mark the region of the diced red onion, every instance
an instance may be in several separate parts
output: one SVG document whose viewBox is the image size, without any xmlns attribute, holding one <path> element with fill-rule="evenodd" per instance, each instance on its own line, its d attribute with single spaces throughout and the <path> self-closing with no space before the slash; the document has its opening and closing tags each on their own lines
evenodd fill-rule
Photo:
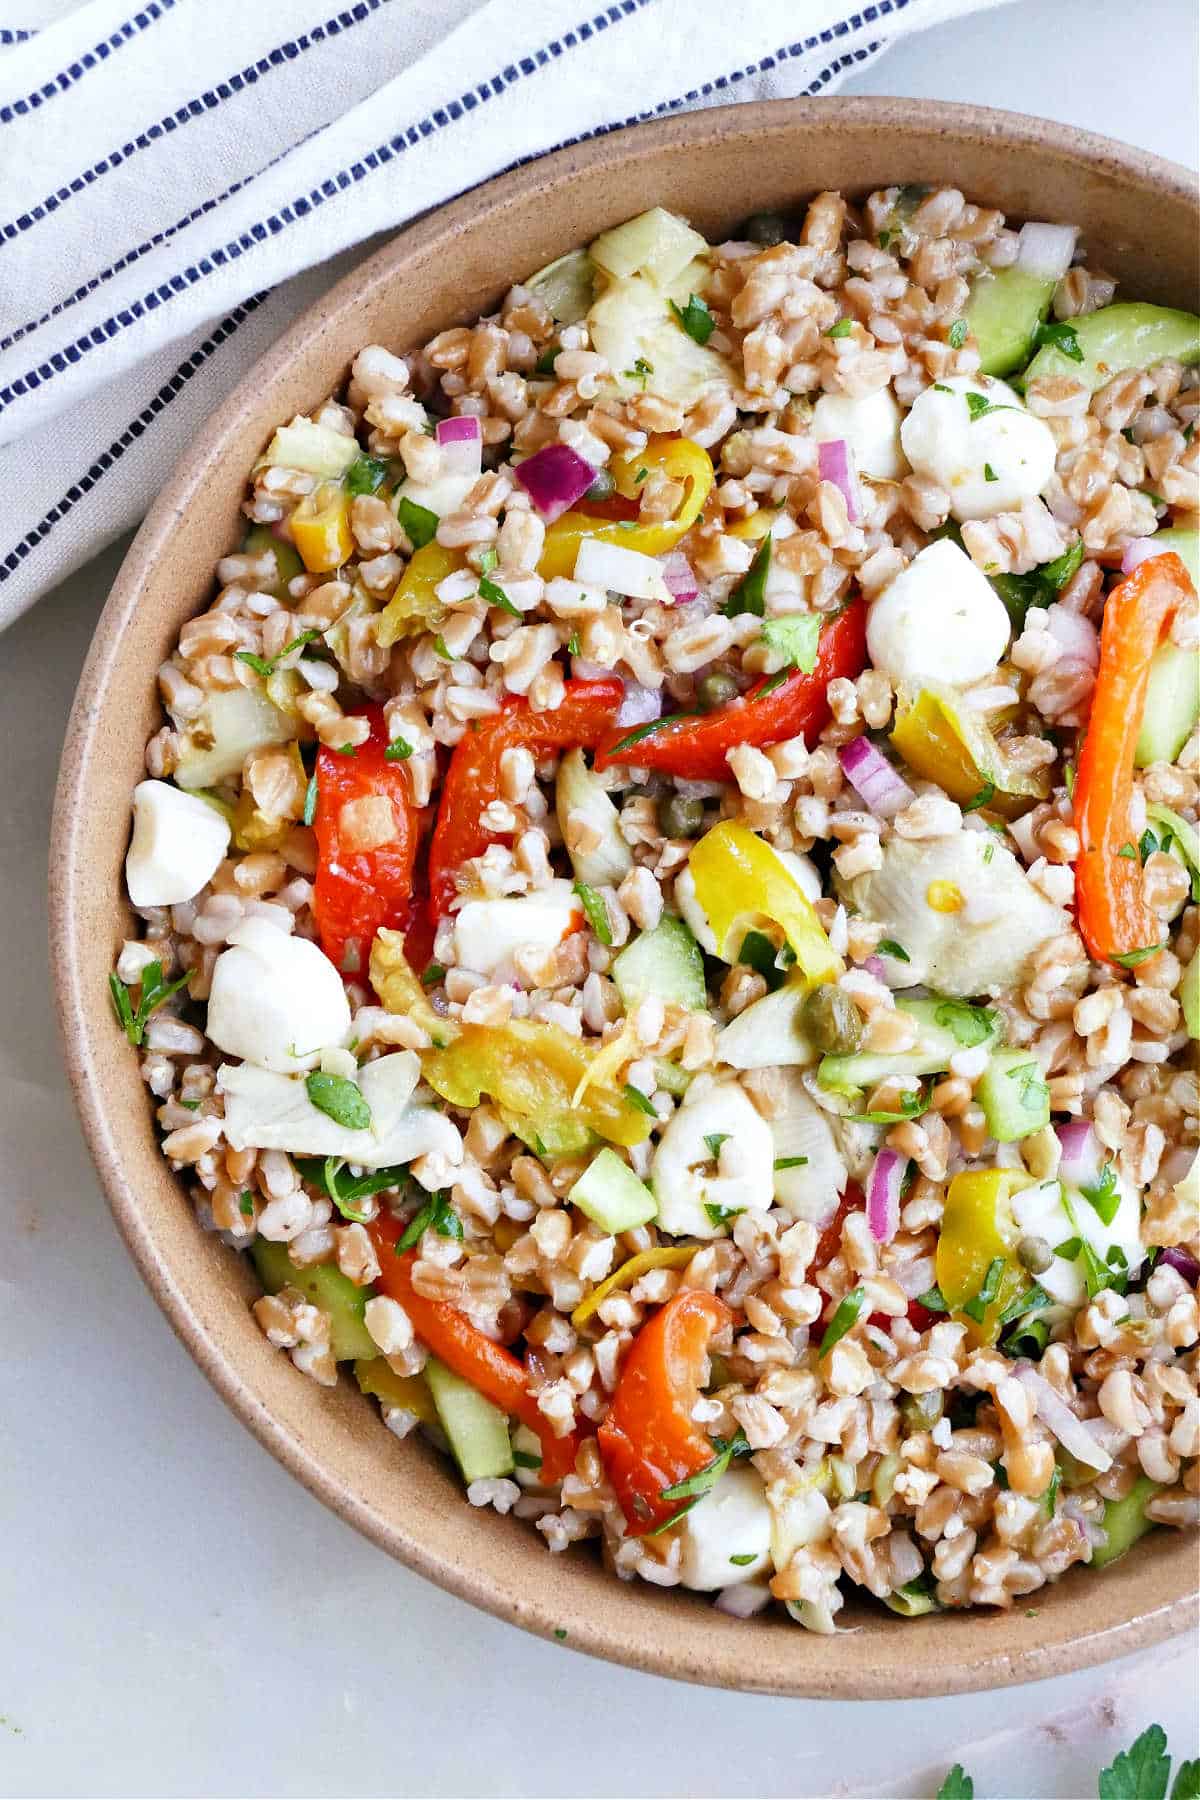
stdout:
<svg viewBox="0 0 1200 1800">
<path fill-rule="evenodd" d="M 878 1243 L 889 1243 L 899 1228 L 900 1204 L 900 1190 L 905 1160 L 896 1150 L 880 1149 L 875 1158 L 867 1185 L 866 1200 L 867 1221 L 872 1235 Z"/>
<path fill-rule="evenodd" d="M 572 658 L 572 673 L 575 678 L 585 680 L 605 679 L 611 676 L 612 671 L 604 665 L 582 657 L 577 656 Z"/>
<path fill-rule="evenodd" d="M 882 959 L 875 954 L 866 958 L 862 966 L 877 980 L 886 985 L 886 968 Z"/>
<path fill-rule="evenodd" d="M 1079 1419 L 1046 1379 L 1029 1364 L 1021 1364 L 1015 1369 L 1016 1376 L 1030 1393 L 1038 1416 L 1068 1452 L 1087 1467 L 1103 1472 L 1111 1467 L 1112 1458 L 1100 1445 L 1086 1422 Z"/>
<path fill-rule="evenodd" d="M 764 1610 L 771 1601 L 770 1589 L 753 1582 L 746 1582 L 720 1590 L 714 1603 L 717 1610 L 739 1619 L 747 1619 Z"/>
<path fill-rule="evenodd" d="M 624 697 L 616 718 L 616 725 L 623 729 L 647 723 L 660 718 L 662 710 L 662 693 L 647 688 L 634 681 L 627 681 L 625 685 Z"/>
<path fill-rule="evenodd" d="M 664 583 L 677 603 L 689 602 L 697 598 L 699 591 L 696 577 L 686 557 L 679 550 L 673 550 L 660 559 Z"/>
<path fill-rule="evenodd" d="M 1094 670 L 1099 665 L 1099 638 L 1096 628 L 1087 617 L 1055 602 L 1047 611 L 1047 630 L 1063 648 L 1067 656 L 1075 658 Z"/>
<path fill-rule="evenodd" d="M 1070 226 L 1029 221 L 1020 230 L 1016 266 L 1024 272 L 1045 280 L 1060 280 L 1071 266 L 1078 234 L 1077 229 Z"/>
<path fill-rule="evenodd" d="M 553 522 L 579 500 L 596 479 L 596 472 L 592 465 L 566 444 L 555 443 L 546 446 L 516 466 L 513 471 L 516 480 L 528 493 L 535 509 L 548 522 Z"/>
<path fill-rule="evenodd" d="M 457 416 L 437 422 L 436 440 L 442 453 L 442 466 L 445 473 L 460 475 L 478 475 L 482 468 L 482 435 L 480 421 L 472 416 Z"/>
<path fill-rule="evenodd" d="M 848 443 L 841 439 L 832 439 L 818 443 L 818 464 L 820 479 L 831 483 L 839 489 L 846 503 L 849 523 L 856 523 L 861 515 L 857 478 L 854 470 L 852 454 Z"/>
<path fill-rule="evenodd" d="M 911 803 L 914 798 L 913 792 L 882 753 L 863 735 L 842 747 L 838 756 L 844 773 L 868 808 L 879 818 L 888 819 Z"/>
<path fill-rule="evenodd" d="M 1162 546 L 1158 545 L 1154 536 L 1131 539 L 1125 547 L 1122 555 L 1121 566 L 1122 574 L 1128 575 L 1144 561 L 1163 553 Z"/>
<path fill-rule="evenodd" d="M 1195 1286 L 1200 1280 L 1200 1262 L 1187 1251 L 1179 1247 L 1172 1246 L 1164 1249 L 1160 1253 L 1159 1262 L 1172 1267 L 1185 1279 L 1190 1286 Z"/>
<path fill-rule="evenodd" d="M 1061 1158 L 1058 1172 L 1061 1179 L 1074 1187 L 1097 1181 L 1099 1173 L 1099 1149 L 1090 1122 L 1080 1119 L 1055 1126 L 1061 1147 Z"/>
</svg>

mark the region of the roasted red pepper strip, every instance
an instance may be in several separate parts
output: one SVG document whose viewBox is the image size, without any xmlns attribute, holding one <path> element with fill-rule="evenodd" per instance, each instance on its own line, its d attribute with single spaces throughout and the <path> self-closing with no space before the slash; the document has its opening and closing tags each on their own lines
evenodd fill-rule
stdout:
<svg viewBox="0 0 1200 1800">
<path fill-rule="evenodd" d="M 1082 847 L 1076 866 L 1076 896 L 1079 929 L 1090 954 L 1095 960 L 1148 962 L 1165 939 L 1165 926 L 1143 898 L 1141 861 L 1136 854 L 1121 854 L 1137 838 L 1130 825 L 1134 755 L 1141 728 L 1152 658 L 1172 613 L 1194 590 L 1182 561 L 1171 551 L 1145 560 L 1106 599 L 1101 631 L 1099 666 L 1073 794 L 1075 823 Z"/>
<path fill-rule="evenodd" d="M 725 1302 L 705 1290 L 683 1289 L 676 1293 L 639 1331 L 626 1357 L 610 1409 L 597 1434 L 602 1460 L 626 1519 L 627 1534 L 636 1538 L 665 1524 L 682 1509 L 680 1500 L 663 1500 L 662 1492 L 704 1469 L 716 1455 L 713 1443 L 690 1417 L 700 1391 L 708 1346 L 714 1334 L 734 1317 Z"/>
<path fill-rule="evenodd" d="M 727 752 L 741 744 L 764 748 L 802 735 L 811 741 L 831 717 L 825 689 L 834 677 L 856 678 L 866 666 L 865 603 L 856 599 L 825 627 L 820 637 L 816 663 L 812 673 L 795 672 L 777 686 L 778 676 L 764 677 L 739 698 L 710 713 L 670 720 L 623 748 L 631 733 L 613 729 L 601 743 L 595 762 L 599 771 L 617 762 L 650 768 L 688 779 L 730 780 Z"/>
<path fill-rule="evenodd" d="M 389 736 L 381 707 L 362 709 L 371 726 L 371 736 L 350 755 L 323 746 L 316 763 L 317 801 L 313 822 L 319 851 L 312 906 L 323 950 L 343 973 L 365 972 L 371 942 L 380 926 L 403 927 L 408 923 L 421 813 L 413 804 L 404 763 L 384 758 Z M 346 825 L 344 810 L 348 804 L 381 797 L 390 801 L 395 836 L 370 850 L 347 851 L 342 848 Z"/>
<path fill-rule="evenodd" d="M 380 1216 L 370 1226 L 381 1268 L 377 1288 L 403 1305 L 416 1335 L 426 1348 L 506 1415 L 518 1417 L 539 1439 L 542 1447 L 542 1477 L 547 1484 L 557 1482 L 573 1469 L 582 1434 L 577 1432 L 563 1438 L 555 1437 L 528 1390 L 529 1376 L 520 1361 L 509 1350 L 485 1336 L 456 1307 L 418 1295 L 411 1277 L 416 1250 L 397 1255 L 396 1245 L 404 1226 L 387 1216 Z"/>
<path fill-rule="evenodd" d="M 536 756 L 555 749 L 595 746 L 611 725 L 623 697 L 623 684 L 616 678 L 567 681 L 562 705 L 551 711 L 534 713 L 524 699 L 511 698 L 500 712 L 473 723 L 456 746 L 445 777 L 430 851 L 429 886 L 434 913 L 443 915 L 457 894 L 456 875 L 466 862 L 477 857 L 505 834 L 490 830 L 481 823 L 481 811 L 500 794 L 500 760 L 506 749 L 523 745 Z"/>
</svg>

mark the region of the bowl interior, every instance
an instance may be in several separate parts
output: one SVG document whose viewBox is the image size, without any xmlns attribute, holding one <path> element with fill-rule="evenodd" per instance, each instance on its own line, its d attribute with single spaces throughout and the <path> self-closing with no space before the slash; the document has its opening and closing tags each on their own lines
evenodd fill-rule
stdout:
<svg viewBox="0 0 1200 1800">
<path fill-rule="evenodd" d="M 99 624 L 68 729 L 57 800 L 51 866 L 52 949 L 67 1061 L 87 1137 L 119 1225 L 152 1291 L 191 1353 L 245 1424 L 319 1497 L 404 1563 L 486 1609 L 547 1636 L 566 1629 L 570 1645 L 660 1674 L 753 1691 L 836 1697 L 925 1696 L 1038 1678 L 1102 1660 L 1184 1629 L 1195 1618 L 1195 1540 L 1161 1530 L 1101 1577 L 1079 1570 L 1011 1612 L 901 1620 L 872 1605 L 850 1603 L 837 1638 L 816 1639 L 777 1617 L 738 1623 L 696 1597 L 613 1581 L 588 1550 L 552 1557 L 529 1527 L 469 1508 L 448 1465 L 415 1440 L 399 1445 L 346 1376 L 335 1391 L 320 1390 L 264 1341 L 247 1308 L 255 1286 L 247 1265 L 199 1229 L 181 1189 L 162 1162 L 136 1060 L 108 1013 L 106 978 L 130 918 L 121 896 L 130 796 L 157 713 L 154 675 L 184 621 L 210 597 L 215 559 L 237 544 L 244 476 L 276 423 L 315 404 L 342 381 L 357 347 L 374 341 L 402 351 L 489 308 L 513 280 L 656 202 L 688 215 L 710 237 L 726 233 L 748 212 L 788 204 L 828 186 L 858 195 L 899 180 L 952 185 L 1015 216 L 1072 220 L 1128 295 L 1196 306 L 1196 208 L 1188 172 L 1104 140 L 1012 115 L 905 101 L 789 101 L 720 109 L 608 136 L 517 170 L 407 230 L 293 327 L 214 416 L 144 522 Z"/>
</svg>

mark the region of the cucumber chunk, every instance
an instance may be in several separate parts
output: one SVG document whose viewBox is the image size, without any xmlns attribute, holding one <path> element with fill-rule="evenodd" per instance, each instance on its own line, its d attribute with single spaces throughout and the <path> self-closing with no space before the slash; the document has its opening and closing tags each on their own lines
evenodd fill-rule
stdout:
<svg viewBox="0 0 1200 1800">
<path fill-rule="evenodd" d="M 991 1009 L 971 1006 L 959 1000 L 940 998 L 909 1000 L 897 998 L 897 1009 L 911 1015 L 918 1028 L 917 1044 L 909 1051 L 888 1053 L 862 1052 L 849 1055 L 827 1055 L 822 1059 L 817 1076 L 822 1086 L 840 1093 L 854 1093 L 893 1076 L 922 1076 L 947 1070 L 951 1057 L 961 1050 L 980 1044 L 989 1049 L 999 1041 L 999 1015 Z"/>
<path fill-rule="evenodd" d="M 429 1357 L 423 1372 L 432 1395 L 439 1419 L 448 1439 L 465 1482 L 511 1475 L 514 1466 L 507 1419 L 495 1406 L 466 1381 L 435 1358 Z"/>
<path fill-rule="evenodd" d="M 627 1011 L 642 998 L 651 995 L 692 1010 L 704 1010 L 707 1000 L 702 955 L 694 937 L 682 919 L 665 914 L 653 931 L 643 932 L 614 959 L 611 975 Z"/>
<path fill-rule="evenodd" d="M 1160 1485 L 1144 1475 L 1136 1479 L 1128 1494 L 1119 1500 L 1106 1502 L 1102 1524 L 1107 1536 L 1106 1545 L 1093 1549 L 1091 1565 L 1094 1569 L 1104 1567 L 1122 1555 L 1141 1537 L 1154 1528 L 1155 1522 L 1145 1517 L 1145 1505 L 1160 1489 Z"/>
<path fill-rule="evenodd" d="M 994 1052 L 976 1090 L 976 1096 L 983 1107 L 990 1135 L 999 1142 L 1014 1142 L 1047 1126 L 1050 1115 L 1049 1090 L 1039 1065 L 1029 1050 L 1007 1049 Z"/>
<path fill-rule="evenodd" d="M 1173 763 L 1188 738 L 1200 712 L 1200 674 L 1195 651 L 1182 648 L 1168 640 L 1159 645 L 1152 658 L 1141 728 L 1135 751 L 1135 766 L 1144 767 L 1159 761 Z"/>
<path fill-rule="evenodd" d="M 278 573 L 275 584 L 265 590 L 278 600 L 288 599 L 287 583 L 305 570 L 302 560 L 292 544 L 280 539 L 266 526 L 254 526 L 247 532 L 241 548 L 245 554 L 257 556 L 268 550 L 273 555 Z"/>
<path fill-rule="evenodd" d="M 1172 527 L 1155 532 L 1153 539 L 1155 550 L 1172 551 L 1181 558 L 1194 585 L 1200 587 L 1200 531 L 1194 528 Z"/>
<path fill-rule="evenodd" d="M 568 1192 L 568 1200 L 603 1230 L 615 1235 L 646 1223 L 657 1216 L 657 1203 L 651 1191 L 611 1148 L 605 1147 L 598 1152 L 587 1169 Z"/>
<path fill-rule="evenodd" d="M 965 315 L 980 352 L 982 374 L 1002 377 L 1022 367 L 1028 361 L 1037 327 L 1047 317 L 1057 281 L 1040 277 L 1015 267 L 980 276 L 973 284 Z"/>
<path fill-rule="evenodd" d="M 355 1285 L 333 1263 L 302 1267 L 293 1264 L 285 1244 L 272 1242 L 259 1237 L 250 1252 L 265 1292 L 272 1294 L 287 1286 L 293 1287 L 314 1305 L 329 1315 L 331 1322 L 331 1347 L 336 1360 L 374 1359 L 379 1351 L 365 1326 L 363 1310 L 374 1289 Z"/>
<path fill-rule="evenodd" d="M 555 260 L 528 278 L 524 285 L 533 291 L 549 307 L 556 322 L 562 325 L 572 325 L 585 317 L 593 301 L 595 285 L 595 268 L 586 250 L 576 249 Z"/>
<path fill-rule="evenodd" d="M 1194 1040 L 1200 1040 L 1200 948 L 1197 948 L 1184 972 L 1179 989 L 1179 996 L 1189 1037 Z"/>
<path fill-rule="evenodd" d="M 1052 344 L 1043 346 L 1035 355 L 1024 373 L 1024 383 L 1049 376 L 1067 376 L 1094 391 L 1123 371 L 1147 368 L 1166 358 L 1189 364 L 1200 361 L 1200 319 L 1195 314 L 1139 302 L 1118 303 L 1071 321 L 1084 360 L 1078 363 Z"/>
</svg>

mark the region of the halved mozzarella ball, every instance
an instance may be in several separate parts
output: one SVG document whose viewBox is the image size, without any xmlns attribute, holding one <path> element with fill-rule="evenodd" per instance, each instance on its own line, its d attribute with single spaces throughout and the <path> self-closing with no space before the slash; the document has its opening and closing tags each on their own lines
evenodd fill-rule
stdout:
<svg viewBox="0 0 1200 1800">
<path fill-rule="evenodd" d="M 992 672 L 1000 663 L 1010 639 L 1010 622 L 1006 608 L 992 586 L 963 550 L 946 537 L 927 545 L 871 605 L 866 635 L 872 664 L 900 684 L 918 687 L 931 680 L 954 686 L 971 684 Z"/>
<path fill-rule="evenodd" d="M 1042 493 L 1054 471 L 1057 445 L 1049 427 L 1025 408 L 1017 393 L 1004 382 L 984 377 L 955 375 L 933 384 L 917 397 L 901 428 L 901 443 L 914 471 L 937 483 L 950 495 L 952 515 L 960 521 L 986 518 L 1019 508 L 1024 501 Z"/>
<path fill-rule="evenodd" d="M 657 1227 L 668 1235 L 710 1238 L 724 1234 L 731 1216 L 748 1209 L 768 1210 L 773 1202 L 774 1150 L 771 1130 L 737 1082 L 696 1079 L 667 1126 L 654 1154 L 651 1185 L 658 1204 Z"/>
<path fill-rule="evenodd" d="M 339 972 L 314 942 L 287 934 L 264 920 L 250 918 L 230 932 L 229 945 L 217 958 L 212 972 L 206 1034 L 223 1051 L 267 1070 L 287 1072 L 314 1068 L 323 1049 L 344 1044 L 350 1027 L 350 1008 Z"/>
<path fill-rule="evenodd" d="M 899 480 L 907 471 L 908 465 L 901 446 L 901 410 L 889 386 L 865 395 L 822 394 L 813 408 L 811 428 L 813 438 L 818 442 L 843 440 L 850 446 L 857 468 L 863 474 L 880 480 Z"/>
<path fill-rule="evenodd" d="M 552 949 L 583 924 L 582 909 L 570 883 L 560 877 L 544 888 L 524 896 L 465 902 L 454 919 L 455 956 L 459 967 L 497 981 L 511 981 L 515 975 L 513 955 L 519 948 Z"/>
<path fill-rule="evenodd" d="M 752 1467 L 731 1467 L 686 1515 L 678 1528 L 681 1547 L 680 1572 L 681 1584 L 693 1590 L 710 1591 L 733 1586 L 756 1578 L 770 1566 L 771 1515 L 767 1505 L 763 1480 Z"/>
<path fill-rule="evenodd" d="M 165 906 L 190 900 L 207 884 L 225 856 L 231 836 L 229 823 L 213 805 L 162 780 L 144 780 L 135 787 L 133 797 L 133 833 L 125 864 L 127 892 L 134 907 Z"/>
</svg>

